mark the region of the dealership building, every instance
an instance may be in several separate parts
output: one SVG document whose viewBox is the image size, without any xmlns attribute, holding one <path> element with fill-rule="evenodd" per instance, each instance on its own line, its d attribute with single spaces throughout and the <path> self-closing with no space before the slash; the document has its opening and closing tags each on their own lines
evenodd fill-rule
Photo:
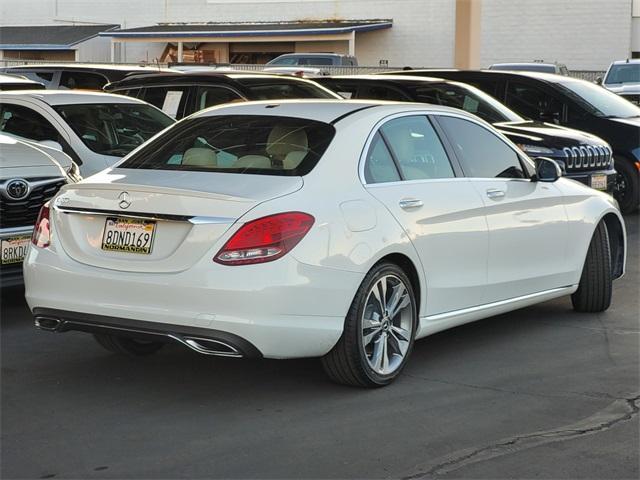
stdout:
<svg viewBox="0 0 640 480">
<path fill-rule="evenodd" d="M 259 0 L 110 0 L 102 2 L 91 0 L 3 0 L 0 4 L 0 60 L 54 60 L 137 62 L 263 63 L 280 54 L 291 52 L 330 52 L 356 55 L 360 65 L 404 67 L 483 67 L 496 62 L 521 61 L 563 62 L 572 70 L 604 70 L 612 60 L 640 56 L 640 0 Z"/>
</svg>

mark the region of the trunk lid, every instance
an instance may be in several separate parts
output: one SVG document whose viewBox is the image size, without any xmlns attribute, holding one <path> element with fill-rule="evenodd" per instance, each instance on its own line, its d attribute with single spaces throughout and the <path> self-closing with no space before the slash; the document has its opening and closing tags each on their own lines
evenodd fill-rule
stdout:
<svg viewBox="0 0 640 480">
<path fill-rule="evenodd" d="M 226 173 L 124 169 L 112 169 L 93 176 L 90 180 L 66 187 L 56 199 L 53 211 L 54 234 L 65 251 L 75 260 L 88 265 L 131 272 L 177 272 L 187 270 L 212 248 L 237 219 L 262 202 L 300 190 L 303 184 L 302 178 L 295 176 L 243 175 Z M 148 242 L 143 238 L 144 249 L 149 248 L 150 252 L 145 254 L 102 249 L 106 240 L 108 248 L 112 243 L 108 233 L 115 229 L 122 232 L 128 221 L 133 229 L 145 230 L 153 237 Z M 122 237 L 125 233 L 113 233 L 120 238 L 119 244 L 133 245 L 134 240 Z M 114 226 L 113 218 L 126 221 L 117 221 L 118 227 Z"/>
</svg>

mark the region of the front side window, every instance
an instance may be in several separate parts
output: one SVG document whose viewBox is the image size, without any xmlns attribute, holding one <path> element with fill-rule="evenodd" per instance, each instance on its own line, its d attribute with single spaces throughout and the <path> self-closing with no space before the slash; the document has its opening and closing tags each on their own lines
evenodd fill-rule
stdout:
<svg viewBox="0 0 640 480">
<path fill-rule="evenodd" d="M 60 143 L 60 135 L 56 128 L 44 117 L 39 113 L 27 107 L 11 104 L 0 104 L 0 131 L 18 136 L 27 139 L 38 141 L 50 140 L 55 141 Z"/>
<path fill-rule="evenodd" d="M 320 159 L 336 134 L 332 125 L 312 120 L 288 117 L 253 115 L 226 115 L 196 118 L 185 120 L 159 137 L 119 166 L 125 168 L 253 174 L 288 176 L 304 175 L 310 172 Z"/>
<path fill-rule="evenodd" d="M 166 127 L 172 124 L 173 120 L 151 106 L 142 104 L 108 103 L 104 104 L 80 104 L 55 106 L 54 108 L 89 149 L 99 154 L 122 157 Z"/>
<path fill-rule="evenodd" d="M 231 102 L 244 101 L 242 97 L 230 89 L 223 87 L 198 87 L 196 98 L 196 107 L 198 111 L 209 107 Z"/>
<path fill-rule="evenodd" d="M 372 99 L 392 101 L 410 101 L 411 99 L 400 90 L 392 87 L 381 85 L 362 85 L 358 97 L 364 99 Z"/>
<path fill-rule="evenodd" d="M 450 162 L 442 144 L 432 125 L 426 116 L 408 116 L 391 120 L 381 127 L 380 132 L 391 153 L 395 157 L 403 179 L 409 180 L 450 178 L 455 176 Z"/>
<path fill-rule="evenodd" d="M 407 86 L 408 90 L 412 92 L 414 99 L 419 102 L 441 105 L 461 109 L 478 116 L 489 123 L 493 123 L 509 121 L 523 121 L 521 117 L 487 94 L 474 87 L 466 85 L 451 83 L 427 83 L 423 85 L 419 85 Z"/>
<path fill-rule="evenodd" d="M 453 146 L 462 165 L 466 176 L 476 178 L 527 178 L 516 152 L 493 133 L 479 125 L 470 121 L 442 115 L 438 117 L 438 121 L 442 124 L 446 131 L 448 139 Z"/>
<path fill-rule="evenodd" d="M 527 84 L 510 81 L 507 86 L 506 103 L 509 107 L 522 115 L 531 119 L 548 121 L 553 120 L 560 120 L 563 108 L 563 104 L 556 98 L 551 96 L 541 89 Z"/>
<path fill-rule="evenodd" d="M 63 71 L 60 78 L 60 89 L 78 89 L 101 90 L 108 81 L 105 77 L 99 74 L 85 72 Z"/>
</svg>

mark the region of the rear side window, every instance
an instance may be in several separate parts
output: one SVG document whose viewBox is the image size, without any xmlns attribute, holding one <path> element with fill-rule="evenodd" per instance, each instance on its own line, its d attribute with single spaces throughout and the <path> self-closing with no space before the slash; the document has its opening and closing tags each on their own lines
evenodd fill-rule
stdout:
<svg viewBox="0 0 640 480">
<path fill-rule="evenodd" d="M 8 73 L 15 73 L 27 77 L 27 78 L 44 84 L 47 88 L 51 87 L 53 82 L 54 72 L 38 71 L 16 71 L 14 72 L 10 70 Z"/>
<path fill-rule="evenodd" d="M 60 135 L 53 125 L 39 113 L 27 107 L 11 104 L 0 104 L 0 131 L 36 141 L 50 140 L 59 142 Z"/>
<path fill-rule="evenodd" d="M 439 115 L 438 120 L 446 130 L 447 135 L 459 158 L 466 176 L 474 178 L 526 178 L 519 158 L 515 151 L 506 144 L 498 137 L 486 129 L 472 122 L 457 118 Z"/>
<path fill-rule="evenodd" d="M 230 89 L 225 87 L 198 87 L 196 98 L 196 109 L 201 110 L 209 107 L 231 102 L 244 101 L 244 100 L 241 96 Z"/>
<path fill-rule="evenodd" d="M 366 182 L 370 184 L 400 181 L 401 179 L 392 157 L 381 135 L 377 131 L 373 139 L 367 155 L 364 172 Z"/>
<path fill-rule="evenodd" d="M 99 74 L 84 72 L 62 71 L 60 79 L 60 89 L 78 89 L 101 90 L 108 81 L 105 77 Z"/>
<path fill-rule="evenodd" d="M 166 114 L 173 118 L 181 118 L 186 100 L 187 87 L 165 87 L 159 86 L 157 87 L 148 87 L 143 89 L 137 98 L 141 99 L 151 104 L 160 109 Z"/>
<path fill-rule="evenodd" d="M 226 115 L 186 120 L 172 128 L 120 165 L 121 168 L 237 173 L 289 176 L 305 175 L 313 169 L 331 142 L 335 133 L 334 127 L 325 123 L 301 118 L 255 115 Z"/>
<path fill-rule="evenodd" d="M 382 126 L 380 131 L 388 147 L 395 158 L 400 169 L 404 180 L 438 179 L 455 177 L 450 161 L 438 136 L 426 116 L 409 116 L 391 120 Z"/>
</svg>

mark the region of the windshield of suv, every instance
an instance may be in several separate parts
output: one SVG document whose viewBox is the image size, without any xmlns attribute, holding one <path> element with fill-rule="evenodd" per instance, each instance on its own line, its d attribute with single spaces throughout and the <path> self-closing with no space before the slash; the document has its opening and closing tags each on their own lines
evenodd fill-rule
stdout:
<svg viewBox="0 0 640 480">
<path fill-rule="evenodd" d="M 453 83 L 427 83 L 423 85 L 416 85 L 407 87 L 415 101 L 451 107 L 464 110 L 476 115 L 489 123 L 494 123 L 511 121 L 516 123 L 525 119 L 514 112 L 489 95 L 472 86 Z"/>
<path fill-rule="evenodd" d="M 604 84 L 609 85 L 629 83 L 640 83 L 640 63 L 629 63 L 627 64 L 616 64 L 611 66 L 604 81 Z"/>
<path fill-rule="evenodd" d="M 138 146 L 166 127 L 174 123 L 174 120 L 152 106 L 143 104 L 114 103 L 110 104 L 85 104 L 61 105 L 53 107 L 57 112 L 69 125 L 87 147 L 94 152 L 104 155 L 123 157 Z"/>
<path fill-rule="evenodd" d="M 119 167 L 129 168 L 230 173 L 293 176 L 305 175 L 315 166 L 333 139 L 336 130 L 332 125 L 308 119 L 288 117 L 253 115 L 225 115 L 204 117 L 184 120 L 124 161 Z"/>
<path fill-rule="evenodd" d="M 612 92 L 602 87 L 586 81 L 576 81 L 558 83 L 557 85 L 570 97 L 579 104 L 586 110 L 595 116 L 607 118 L 629 118 L 640 117 L 640 108 Z"/>
</svg>

